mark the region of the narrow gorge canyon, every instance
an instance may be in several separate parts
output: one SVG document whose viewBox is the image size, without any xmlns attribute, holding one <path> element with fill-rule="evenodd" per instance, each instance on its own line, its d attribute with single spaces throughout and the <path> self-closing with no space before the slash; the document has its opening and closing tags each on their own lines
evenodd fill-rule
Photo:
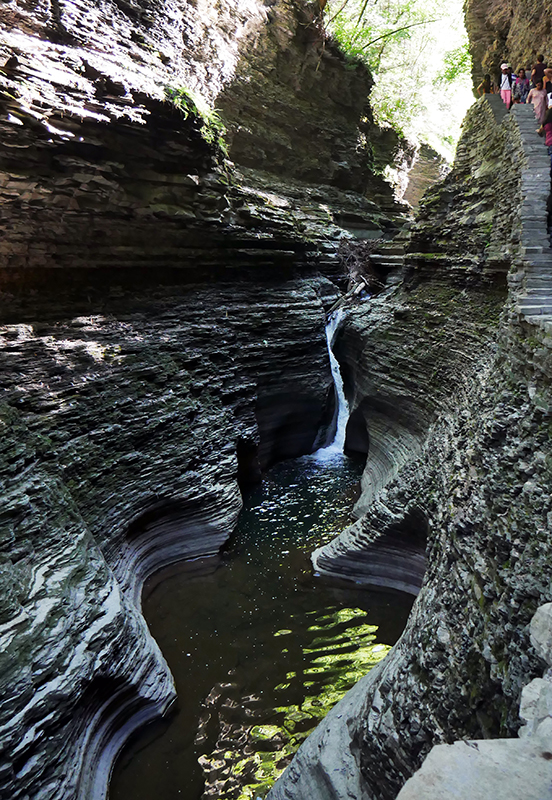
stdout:
<svg viewBox="0 0 552 800">
<path fill-rule="evenodd" d="M 436 743 L 518 736 L 521 692 L 552 661 L 531 643 L 529 626 L 538 608 L 552 599 L 550 402 L 552 257 L 547 236 L 548 159 L 525 108 L 507 114 L 498 97 L 481 98 L 468 112 L 452 170 L 426 192 L 414 217 L 383 177 L 385 167 L 417 170 L 415 149 L 390 129 L 376 126 L 369 103 L 372 75 L 327 38 L 320 4 L 293 0 L 101 0 L 12 0 L 0 3 L 0 263 L 2 554 L 0 562 L 0 797 L 12 800 L 104 800 L 117 757 L 131 736 L 175 707 L 174 677 L 142 614 L 143 582 L 180 562 L 220 558 L 236 526 L 244 498 L 274 464 L 314 452 L 334 438 L 337 400 L 325 336 L 327 314 L 351 287 L 347 260 L 353 252 L 367 284 L 348 301 L 333 344 L 349 405 L 344 452 L 365 463 L 350 525 L 310 555 L 321 595 L 342 587 L 417 597 L 400 640 L 326 716 L 267 795 L 272 800 L 393 800 Z M 492 4 L 474 0 L 465 9 L 475 69 L 490 68 L 505 57 L 530 59 L 542 40 L 529 38 L 515 13 L 505 20 Z M 214 786 L 221 799 L 252 797 L 234 782 Z"/>
</svg>

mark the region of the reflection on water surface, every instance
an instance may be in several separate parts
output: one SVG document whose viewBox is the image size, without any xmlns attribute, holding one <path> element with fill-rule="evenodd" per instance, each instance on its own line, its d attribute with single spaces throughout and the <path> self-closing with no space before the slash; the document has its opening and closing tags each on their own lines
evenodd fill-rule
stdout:
<svg viewBox="0 0 552 800">
<path fill-rule="evenodd" d="M 159 583 L 143 602 L 146 619 L 174 674 L 179 697 L 177 710 L 170 720 L 154 727 L 126 750 L 118 765 L 110 794 L 111 800 L 198 800 L 202 797 L 223 800 L 263 797 L 306 735 L 342 695 L 385 654 L 403 630 L 412 600 L 406 596 L 332 587 L 312 577 L 308 554 L 348 524 L 361 466 L 341 456 L 325 461 L 307 457 L 277 465 L 246 498 L 235 536 L 218 569 L 202 576 L 184 571 Z"/>
</svg>

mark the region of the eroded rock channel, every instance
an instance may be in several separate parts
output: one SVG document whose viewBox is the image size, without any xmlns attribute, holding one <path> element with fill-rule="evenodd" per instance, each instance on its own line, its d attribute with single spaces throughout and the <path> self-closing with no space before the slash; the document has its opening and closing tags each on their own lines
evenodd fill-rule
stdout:
<svg viewBox="0 0 552 800">
<path fill-rule="evenodd" d="M 111 785 L 110 798 L 150 798 L 156 791 L 166 798 L 262 798 L 300 744 L 343 693 L 383 657 L 401 633 L 412 602 L 410 596 L 334 586 L 314 580 L 308 556 L 313 547 L 328 541 L 349 519 L 354 491 L 362 466 L 341 456 L 325 462 L 308 457 L 274 466 L 266 475 L 262 486 L 247 492 L 236 530 L 218 568 L 202 565 L 207 574 L 194 576 L 193 569 L 201 571 L 201 562 L 145 591 L 144 614 L 151 631 L 167 659 L 178 690 L 178 707 L 162 737 L 148 745 L 141 738 L 122 758 Z"/>
</svg>

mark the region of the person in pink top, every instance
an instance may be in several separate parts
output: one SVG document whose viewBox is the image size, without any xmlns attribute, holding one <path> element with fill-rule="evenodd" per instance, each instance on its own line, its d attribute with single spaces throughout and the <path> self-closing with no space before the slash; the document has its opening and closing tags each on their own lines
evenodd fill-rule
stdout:
<svg viewBox="0 0 552 800">
<path fill-rule="evenodd" d="M 527 97 L 527 103 L 533 103 L 535 115 L 538 121 L 542 124 L 547 110 L 548 105 L 546 92 L 543 87 L 543 81 L 539 80 L 537 83 L 535 88 L 531 89 Z"/>
</svg>

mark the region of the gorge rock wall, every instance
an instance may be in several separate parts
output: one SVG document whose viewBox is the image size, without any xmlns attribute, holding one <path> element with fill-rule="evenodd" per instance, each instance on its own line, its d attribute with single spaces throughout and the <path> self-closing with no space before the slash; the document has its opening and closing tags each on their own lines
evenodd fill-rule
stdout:
<svg viewBox="0 0 552 800">
<path fill-rule="evenodd" d="M 368 401 L 367 425 L 376 442 L 372 467 L 370 446 L 363 487 L 375 498 L 364 516 L 354 526 L 314 555 L 315 568 L 327 573 L 376 584 L 398 576 L 378 567 L 378 542 L 390 552 L 399 532 L 407 548 L 426 533 L 427 571 L 406 630 L 391 654 L 340 703 L 305 744 L 269 796 L 273 800 L 353 796 L 391 800 L 436 742 L 515 735 L 519 727 L 518 711 L 521 688 L 542 671 L 542 663 L 529 642 L 528 624 L 537 607 L 550 600 L 550 421 L 550 349 L 545 329 L 532 326 L 515 309 L 517 275 L 525 260 L 521 241 L 521 168 L 524 157 L 514 117 L 504 117 L 499 102 L 479 101 L 468 114 L 456 165 L 446 180 L 429 195 L 414 229 L 406 264 L 406 285 L 369 310 L 351 311 L 340 344 L 347 371 L 360 358 L 359 374 L 375 376 L 355 383 L 354 403 Z M 389 448 L 401 453 L 403 463 L 388 463 L 380 456 L 382 436 L 388 436 Z M 384 374 L 382 402 L 376 404 L 379 372 Z M 512 288 L 506 300 L 505 270 L 511 267 Z M 360 322 L 371 313 L 376 320 L 373 332 Z M 382 334 L 390 332 L 386 351 L 381 346 Z M 456 236 L 464 242 L 461 250 L 453 245 Z M 421 350 L 414 362 L 414 340 Z M 409 316 L 413 324 L 405 337 Z M 439 330 L 444 334 L 437 350 Z"/>
<path fill-rule="evenodd" d="M 4 287 L 56 281 L 54 270 L 65 269 L 64 282 L 99 284 L 129 280 L 135 285 L 154 267 L 157 279 L 168 283 L 240 278 L 248 270 L 292 274 L 300 263 L 327 267 L 344 227 L 380 233 L 393 227 L 389 217 L 399 213 L 390 188 L 374 172 L 373 147 L 368 136 L 374 127 L 366 105 L 372 78 L 362 66 L 346 65 L 340 53 L 322 39 L 316 16 L 304 3 L 282 2 L 268 5 L 251 0 L 240 4 L 182 3 L 151 6 L 108 1 L 98 10 L 85 3 L 12 4 L 1 10 L 4 27 L 0 47 L 0 124 L 2 135 L 0 158 L 2 256 L 0 279 Z M 166 88 L 195 90 L 220 107 L 228 125 L 230 156 L 242 165 L 290 179 L 283 192 L 270 193 L 262 176 L 237 176 L 216 143 L 219 129 L 190 109 L 183 113 L 166 100 Z M 325 182 L 328 192 L 314 193 L 297 180 Z M 123 275 L 123 268 L 132 269 L 132 277 Z"/>
<path fill-rule="evenodd" d="M 0 271 L 2 483 L 0 738 L 9 758 L 0 765 L 0 791 L 12 799 L 104 798 L 113 759 L 132 730 L 169 709 L 175 690 L 167 666 L 140 614 L 141 583 L 150 573 L 179 559 L 215 555 L 230 534 L 241 504 L 239 486 L 259 479 L 260 471 L 278 459 L 309 452 L 331 432 L 334 400 L 324 332 L 325 312 L 337 293 L 328 276 L 343 281 L 337 252 L 342 236 L 390 234 L 400 225 L 402 209 L 374 171 L 366 97 L 372 79 L 363 68 L 347 69 L 342 57 L 319 37 L 315 12 L 302 2 L 162 2 L 12 2 L 0 8 Z M 166 87 L 191 89 L 220 104 L 229 128 L 230 161 L 219 138 L 220 127 L 195 105 L 181 111 L 165 100 Z"/>
<path fill-rule="evenodd" d="M 527 68 L 535 63 L 537 54 L 543 53 L 547 62 L 551 61 L 550 44 L 551 21 L 548 15 L 542 13 L 538 5 L 531 3 L 523 7 L 509 0 L 504 2 L 481 0 L 467 0 L 464 6 L 465 19 L 473 62 L 473 75 L 475 87 L 481 82 L 484 73 L 489 72 L 495 77 L 500 73 L 500 64 L 504 61 L 510 62 L 515 71 L 521 67 Z"/>
<path fill-rule="evenodd" d="M 320 429 L 331 422 L 333 386 L 327 358 L 322 299 L 331 287 L 326 281 L 304 281 L 254 289 L 197 289 L 193 294 L 157 291 L 157 298 L 128 296 L 105 307 L 101 315 L 74 318 L 51 306 L 34 322 L 2 326 L 2 539 L 2 746 L 12 757 L 3 765 L 2 788 L 11 797 L 103 797 L 113 755 L 132 729 L 167 708 L 175 693 L 169 671 L 139 612 L 141 581 L 155 570 L 181 559 L 216 554 L 230 534 L 241 504 L 237 481 L 257 480 L 260 469 L 276 459 L 311 450 Z"/>
</svg>

